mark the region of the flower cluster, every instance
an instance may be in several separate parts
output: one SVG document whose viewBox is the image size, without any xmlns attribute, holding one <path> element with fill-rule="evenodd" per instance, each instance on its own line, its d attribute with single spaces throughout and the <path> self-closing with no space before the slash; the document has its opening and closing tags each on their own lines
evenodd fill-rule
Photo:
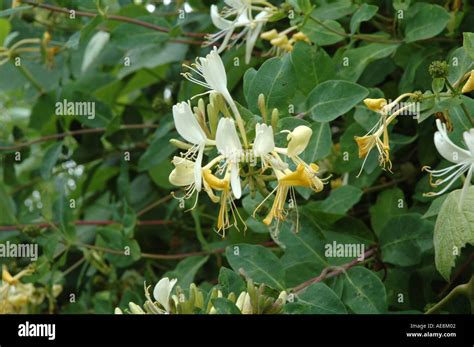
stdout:
<svg viewBox="0 0 474 347">
<path fill-rule="evenodd" d="M 212 22 L 220 31 L 208 37 L 207 45 L 214 45 L 223 38 L 223 40 L 220 45 L 219 52 L 221 52 L 229 46 L 231 47 L 244 41 L 246 45 L 246 54 L 245 58 L 247 65 L 250 61 L 252 52 L 256 42 L 263 27 L 276 11 L 276 8 L 269 2 L 261 0 L 225 0 L 226 6 L 220 13 L 216 5 L 211 6 L 210 14 Z M 240 30 L 237 34 L 235 30 Z"/>
<path fill-rule="evenodd" d="M 173 114 L 176 130 L 187 143 L 175 140 L 171 142 L 186 151 L 173 158 L 172 162 L 175 167 L 169 176 L 169 180 L 173 185 L 185 188 L 185 195 L 179 198 L 183 201 L 204 190 L 212 201 L 220 204 L 217 222 L 217 232 L 225 236 L 225 230 L 233 226 L 238 227 L 239 221 L 245 225 L 235 205 L 235 200 L 240 199 L 244 190 L 255 183 L 264 185 L 265 172 L 270 169 L 272 173 L 271 179 L 278 181 L 272 191 L 257 208 L 255 212 L 276 192 L 273 205 L 263 222 L 269 226 L 275 218 L 277 231 L 279 222 L 285 220 L 288 213 L 286 203 L 289 193 L 293 202 L 296 202 L 294 187 L 305 187 L 317 192 L 321 191 L 326 180 L 318 177 L 318 165 L 306 162 L 300 158 L 309 143 L 313 131 L 307 126 L 299 126 L 292 130 L 283 130 L 287 135 L 287 146 L 282 148 L 275 145 L 273 126 L 264 121 L 256 124 L 254 140 L 249 143 L 244 121 L 236 104 L 227 88 L 227 80 L 225 68 L 216 48 L 205 57 L 198 58 L 193 66 L 188 66 L 199 78 L 189 73 L 183 74 L 187 79 L 208 89 L 207 93 L 211 93 L 210 104 L 205 107 L 203 101 L 196 108 L 192 109 L 189 101 L 179 103 L 173 106 Z M 260 170 L 255 170 L 249 163 L 249 157 L 260 161 Z M 217 155 L 204 163 L 204 153 L 214 154 L 213 148 L 217 149 Z M 264 100 L 263 94 L 258 100 Z M 242 184 L 241 176 L 245 178 Z"/>
<path fill-rule="evenodd" d="M 20 314 L 31 313 L 28 306 L 38 306 L 43 302 L 47 294 L 45 288 L 37 288 L 31 283 L 26 284 L 21 282 L 22 277 L 30 275 L 33 273 L 33 269 L 29 267 L 12 276 L 5 265 L 2 266 L 2 280 L 0 283 L 0 314 Z M 54 285 L 52 289 L 52 295 L 56 298 L 62 290 L 62 286 L 58 285 Z"/>
<path fill-rule="evenodd" d="M 177 279 L 170 279 L 166 277 L 160 280 L 155 286 L 153 293 L 154 301 L 149 294 L 149 287 L 145 286 L 145 294 L 146 300 L 142 307 L 132 302 L 129 303 L 126 313 L 135 314 L 214 314 L 222 313 L 219 309 L 215 307 L 214 299 L 224 298 L 226 302 L 235 305 L 232 311 L 225 313 L 260 314 L 276 314 L 280 312 L 287 299 L 287 293 L 283 290 L 276 299 L 265 293 L 265 287 L 263 284 L 258 287 L 254 285 L 252 280 L 247 280 L 247 288 L 237 296 L 236 293 L 230 292 L 225 298 L 220 288 L 215 287 L 210 291 L 209 295 L 205 295 L 193 282 L 190 285 L 187 297 L 182 288 L 176 285 Z M 123 310 L 117 307 L 115 310 L 115 314 L 123 314 Z"/>
</svg>

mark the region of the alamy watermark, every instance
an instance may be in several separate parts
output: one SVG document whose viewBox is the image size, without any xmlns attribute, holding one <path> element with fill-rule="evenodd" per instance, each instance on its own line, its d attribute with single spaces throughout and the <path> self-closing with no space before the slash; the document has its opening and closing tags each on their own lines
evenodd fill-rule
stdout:
<svg viewBox="0 0 474 347">
<path fill-rule="evenodd" d="M 364 260 L 365 256 L 365 245 L 360 243 L 339 243 L 334 241 L 325 245 L 325 256 L 328 258 L 335 257 L 356 258 L 360 261 Z"/>
<path fill-rule="evenodd" d="M 4 243 L 0 243 L 0 258 L 30 258 L 31 261 L 36 261 L 38 258 L 38 244 L 31 244 L 25 243 L 21 244 L 11 243 L 9 240 Z"/>
<path fill-rule="evenodd" d="M 96 114 L 95 111 L 95 102 L 85 101 L 80 101 L 73 102 L 66 99 L 62 101 L 58 101 L 55 105 L 55 114 L 58 116 L 84 116 L 90 119 L 94 119 Z"/>
</svg>

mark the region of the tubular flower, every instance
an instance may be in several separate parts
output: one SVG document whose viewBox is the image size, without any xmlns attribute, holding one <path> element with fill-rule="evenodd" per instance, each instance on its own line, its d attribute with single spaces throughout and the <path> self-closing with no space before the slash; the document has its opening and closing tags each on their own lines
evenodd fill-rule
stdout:
<svg viewBox="0 0 474 347">
<path fill-rule="evenodd" d="M 468 80 L 466 82 L 463 87 L 461 91 L 462 93 L 466 93 L 470 92 L 474 90 L 474 71 L 473 69 L 470 73 Z"/>
<path fill-rule="evenodd" d="M 220 31 L 208 37 L 207 45 L 212 45 L 223 38 L 218 52 L 220 53 L 229 46 L 231 47 L 239 43 L 245 41 L 246 45 L 246 53 L 245 60 L 247 64 L 250 62 L 252 52 L 258 37 L 263 27 L 273 14 L 275 8 L 268 2 L 256 0 L 228 0 L 224 2 L 229 7 L 225 7 L 223 11 L 219 12 L 218 8 L 215 4 L 211 6 L 210 14 L 212 22 Z M 235 29 L 242 28 L 240 32 L 234 35 Z M 254 18 L 253 11 L 258 11 Z M 260 6 L 265 4 L 265 7 Z M 229 18 L 233 18 L 231 21 Z"/>
<path fill-rule="evenodd" d="M 285 220 L 289 212 L 285 205 L 289 194 L 290 194 L 290 201 L 289 208 L 295 208 L 297 216 L 297 231 L 299 218 L 296 203 L 296 197 L 294 187 L 302 187 L 309 188 L 315 192 L 321 192 L 328 178 L 323 179 L 317 178 L 319 168 L 315 163 L 308 164 L 302 160 L 299 156 L 306 148 L 312 135 L 312 130 L 306 126 L 299 126 L 287 135 L 288 143 L 287 148 L 276 148 L 272 154 L 273 158 L 269 162 L 277 178 L 277 186 L 262 202 L 254 211 L 254 216 L 266 200 L 276 192 L 274 201 L 270 211 L 262 222 L 267 225 L 272 224 L 273 219 L 277 219 L 276 229 L 278 232 L 279 223 Z M 281 160 L 278 153 L 288 156 L 296 164 L 296 171 L 291 171 Z"/>
<path fill-rule="evenodd" d="M 236 119 L 245 146 L 247 147 L 247 142 L 245 130 L 243 122 L 236 104 L 227 88 L 227 77 L 224 65 L 220 56 L 219 55 L 216 47 L 214 47 L 212 51 L 204 58 L 202 57 L 196 58 L 196 62 L 191 66 L 183 65 L 202 77 L 203 81 L 195 78 L 188 72 L 182 74 L 185 78 L 192 82 L 202 86 L 209 90 L 203 94 L 215 92 L 221 94 L 229 105 Z"/>
<path fill-rule="evenodd" d="M 235 226 L 238 230 L 238 218 L 244 225 L 245 230 L 246 228 L 245 223 L 241 217 L 233 200 L 230 187 L 231 176 L 230 171 L 230 167 L 228 167 L 223 179 L 221 179 L 212 174 L 210 169 L 203 170 L 204 181 L 207 188 L 212 191 L 212 190 L 221 191 L 220 200 L 220 207 L 217 220 L 217 233 L 218 233 L 225 237 L 225 231 L 232 226 Z M 229 213 L 229 209 L 232 216 L 232 224 Z"/>
<path fill-rule="evenodd" d="M 392 165 L 390 158 L 390 149 L 388 129 L 389 124 L 394 121 L 398 115 L 410 107 L 410 105 L 405 106 L 398 109 L 392 114 L 391 111 L 402 99 L 408 96 L 414 96 L 414 93 L 406 93 L 401 95 L 395 100 L 388 104 L 386 99 L 382 98 L 376 99 L 372 99 L 368 98 L 364 100 L 364 104 L 371 110 L 379 114 L 380 118 L 376 123 L 374 127 L 368 131 L 366 135 L 362 136 L 355 136 L 354 139 L 357 142 L 359 158 L 364 159 L 358 177 L 361 173 L 368 157 L 373 148 L 376 148 L 379 154 L 379 166 L 391 173 Z"/>
<path fill-rule="evenodd" d="M 467 171 L 466 180 L 465 178 L 460 200 L 460 204 L 462 204 L 465 194 L 470 184 L 474 168 L 474 129 L 464 132 L 463 136 L 467 149 L 462 148 L 453 143 L 448 137 L 446 125 L 437 118 L 436 123 L 438 130 L 434 135 L 434 143 L 440 155 L 454 165 L 438 170 L 432 170 L 428 167 L 422 168 L 430 174 L 430 182 L 433 187 L 437 187 L 446 184 L 444 188 L 437 192 L 433 192 L 425 193 L 426 196 L 437 196 L 444 193 Z M 433 177 L 437 179 L 433 183 Z"/>
<path fill-rule="evenodd" d="M 198 192 L 201 190 L 202 182 L 201 166 L 202 162 L 204 149 L 206 144 L 212 144 L 213 142 L 206 137 L 205 133 L 199 124 L 191 109 L 190 105 L 186 102 L 182 102 L 173 106 L 173 115 L 175 126 L 179 134 L 187 141 L 193 145 L 184 155 L 184 158 L 189 159 L 195 159 L 194 172 L 194 184 L 195 188 Z M 189 167 L 191 163 L 186 163 L 187 167 Z"/>
<path fill-rule="evenodd" d="M 270 154 L 275 148 L 274 138 L 272 126 L 269 126 L 263 123 L 256 124 L 255 139 L 253 145 L 253 150 L 255 157 L 261 158 L 262 168 L 265 169 L 267 165 L 267 163 L 271 158 Z"/>
<path fill-rule="evenodd" d="M 241 185 L 239 175 L 239 161 L 241 160 L 242 146 L 236 131 L 235 125 L 233 120 L 226 118 L 222 118 L 218 124 L 216 135 L 216 147 L 220 154 L 222 154 L 226 161 L 224 165 L 229 168 L 232 190 L 238 200 L 241 196 Z"/>
</svg>

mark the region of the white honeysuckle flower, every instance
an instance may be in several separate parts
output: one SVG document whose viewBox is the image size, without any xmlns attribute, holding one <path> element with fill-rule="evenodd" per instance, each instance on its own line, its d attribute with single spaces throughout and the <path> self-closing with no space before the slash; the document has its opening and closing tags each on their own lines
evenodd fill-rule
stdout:
<svg viewBox="0 0 474 347">
<path fill-rule="evenodd" d="M 192 82 L 204 87 L 209 90 L 202 94 L 197 95 L 193 97 L 214 92 L 221 94 L 230 107 L 235 117 L 241 134 L 243 138 L 244 145 L 247 147 L 247 142 L 244 124 L 236 104 L 227 88 L 227 78 L 224 65 L 216 47 L 213 47 L 213 50 L 204 58 L 202 57 L 196 58 L 196 62 L 192 66 L 183 65 L 198 74 L 204 80 L 200 80 L 192 76 L 192 74 L 188 72 L 181 74 L 187 79 Z"/>
<path fill-rule="evenodd" d="M 312 130 L 307 126 L 302 125 L 297 127 L 292 131 L 288 134 L 287 139 L 288 140 L 287 153 L 286 153 L 290 158 L 295 157 L 302 153 L 306 148 L 309 142 L 312 135 Z"/>
<path fill-rule="evenodd" d="M 166 312 L 170 313 L 170 308 L 169 303 L 170 295 L 174 287 L 177 282 L 177 279 L 170 280 L 168 277 L 164 277 L 157 283 L 153 291 L 153 295 L 156 301 L 163 307 Z"/>
<path fill-rule="evenodd" d="M 234 196 L 238 199 L 241 197 L 241 186 L 239 174 L 239 162 L 242 151 L 242 146 L 237 133 L 233 119 L 225 118 L 221 118 L 218 124 L 216 135 L 216 146 L 218 151 L 225 158 L 227 167 L 230 171 L 230 182 Z"/>
<path fill-rule="evenodd" d="M 253 145 L 253 149 L 255 156 L 259 157 L 263 157 L 265 156 L 274 150 L 275 146 L 274 140 L 274 136 L 272 126 L 269 126 L 263 123 L 257 123 L 256 126 L 255 135 L 255 139 Z M 262 161 L 263 163 L 263 158 Z"/>
<path fill-rule="evenodd" d="M 242 0 L 236 0 L 232 1 L 225 1 L 228 7 L 220 13 L 216 5 L 212 5 L 210 12 L 212 23 L 221 31 L 209 36 L 207 45 L 212 45 L 221 39 L 224 38 L 218 52 L 220 53 L 227 48 L 231 39 L 230 48 L 240 41 L 246 41 L 246 55 L 245 60 L 247 64 L 250 62 L 252 51 L 263 27 L 272 15 L 272 9 L 267 7 L 259 7 L 258 5 L 262 1 Z M 243 28 L 240 32 L 234 35 L 236 28 Z M 252 13 L 254 10 L 260 12 L 254 17 Z M 235 19 L 229 21 L 230 16 Z"/>
<path fill-rule="evenodd" d="M 227 88 L 227 77 L 225 67 L 216 47 L 213 47 L 212 51 L 204 57 L 198 57 L 192 66 L 184 65 L 203 79 L 204 80 L 197 79 L 188 72 L 181 74 L 187 79 L 192 82 L 202 86 L 209 90 L 203 94 L 206 94 L 216 92 L 221 94 L 229 104 L 233 103 L 233 100 Z"/>
<path fill-rule="evenodd" d="M 185 158 L 195 158 L 194 173 L 195 187 L 198 192 L 201 190 L 202 182 L 201 166 L 202 162 L 204 149 L 206 144 L 212 145 L 214 142 L 208 139 L 204 131 L 199 124 L 188 102 L 182 102 L 173 106 L 173 115 L 175 127 L 180 135 L 187 141 L 194 146 L 186 152 Z"/>
<path fill-rule="evenodd" d="M 169 176 L 169 182 L 174 185 L 179 187 L 186 186 L 191 186 L 195 184 L 195 163 L 192 161 L 182 157 L 174 156 L 172 162 L 175 167 L 172 171 Z"/>
<path fill-rule="evenodd" d="M 461 205 L 464 198 L 464 196 L 471 181 L 474 168 L 474 129 L 464 132 L 463 136 L 467 149 L 462 148 L 452 142 L 448 137 L 446 125 L 437 118 L 436 123 L 438 130 L 434 135 L 434 143 L 440 155 L 445 159 L 454 164 L 446 168 L 438 170 L 432 170 L 426 167 L 422 168 L 426 171 L 430 173 L 431 178 L 436 178 L 435 182 L 431 181 L 432 186 L 437 187 L 446 183 L 446 186 L 438 192 L 432 192 L 424 194 L 427 196 L 436 196 L 444 193 L 467 171 L 466 180 L 465 178 L 460 200 Z"/>
</svg>

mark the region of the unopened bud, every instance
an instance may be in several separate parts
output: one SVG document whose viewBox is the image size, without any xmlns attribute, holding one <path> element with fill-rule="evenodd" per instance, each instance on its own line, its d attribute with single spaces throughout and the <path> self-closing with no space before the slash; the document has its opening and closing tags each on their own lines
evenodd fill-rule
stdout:
<svg viewBox="0 0 474 347">
<path fill-rule="evenodd" d="M 141 307 L 136 304 L 132 302 L 129 303 L 129 308 L 132 313 L 135 314 L 145 314 L 145 313 Z"/>
<path fill-rule="evenodd" d="M 269 41 L 273 39 L 278 37 L 278 31 L 276 29 L 272 29 L 272 30 L 265 32 L 260 35 L 261 38 L 265 40 L 269 40 Z"/>
<path fill-rule="evenodd" d="M 279 116 L 279 112 L 277 108 L 274 108 L 272 112 L 271 119 L 271 123 L 274 133 L 276 132 L 278 128 Z"/>
<path fill-rule="evenodd" d="M 462 89 L 462 93 L 466 93 L 470 92 L 474 90 L 474 70 L 472 70 L 469 77 L 467 81 L 464 85 Z"/>
<path fill-rule="evenodd" d="M 266 123 L 267 121 L 267 113 L 265 99 L 265 95 L 261 93 L 258 97 L 258 107 L 260 112 L 262 116 L 263 123 Z"/>
</svg>

